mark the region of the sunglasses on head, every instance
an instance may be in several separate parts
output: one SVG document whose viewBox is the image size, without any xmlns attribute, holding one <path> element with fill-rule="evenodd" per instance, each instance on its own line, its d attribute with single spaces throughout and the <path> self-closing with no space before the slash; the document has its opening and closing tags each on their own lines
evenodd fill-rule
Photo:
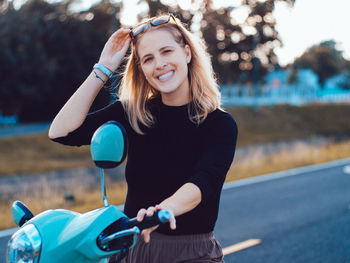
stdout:
<svg viewBox="0 0 350 263">
<path fill-rule="evenodd" d="M 170 14 L 167 16 L 166 15 L 158 17 L 153 18 L 131 29 L 130 36 L 132 40 L 146 31 L 149 24 L 154 27 L 161 26 L 167 24 L 173 19 L 176 25 L 177 25 L 176 19 L 172 13 L 168 13 Z"/>
</svg>

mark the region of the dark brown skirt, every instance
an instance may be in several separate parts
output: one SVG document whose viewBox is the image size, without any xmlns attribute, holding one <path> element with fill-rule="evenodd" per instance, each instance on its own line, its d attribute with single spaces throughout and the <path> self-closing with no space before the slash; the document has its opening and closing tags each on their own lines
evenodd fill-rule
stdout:
<svg viewBox="0 0 350 263">
<path fill-rule="evenodd" d="M 121 263 L 196 263 L 206 263 L 217 262 L 224 263 L 222 249 L 219 243 L 214 236 L 212 232 L 203 234 L 173 236 L 165 235 L 155 232 L 151 232 L 151 239 L 149 243 L 145 243 L 140 235 L 135 246 L 129 251 L 128 256 L 121 261 Z M 109 261 L 109 263 L 114 263 L 117 257 L 112 257 Z"/>
</svg>

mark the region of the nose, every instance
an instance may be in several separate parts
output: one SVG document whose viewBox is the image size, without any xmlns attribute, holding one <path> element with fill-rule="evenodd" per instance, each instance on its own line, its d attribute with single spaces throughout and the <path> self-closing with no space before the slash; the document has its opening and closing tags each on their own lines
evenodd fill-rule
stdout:
<svg viewBox="0 0 350 263">
<path fill-rule="evenodd" d="M 165 67 L 167 64 L 167 63 L 163 57 L 161 56 L 157 56 L 155 57 L 156 67 L 157 69 L 161 69 Z"/>
</svg>

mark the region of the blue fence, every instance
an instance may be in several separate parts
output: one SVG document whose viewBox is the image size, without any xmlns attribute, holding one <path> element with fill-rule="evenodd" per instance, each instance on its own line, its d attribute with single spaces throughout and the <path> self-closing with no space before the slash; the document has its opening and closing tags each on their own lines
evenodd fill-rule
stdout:
<svg viewBox="0 0 350 263">
<path fill-rule="evenodd" d="M 15 116 L 3 116 L 1 110 L 0 112 L 0 125 L 16 125 L 18 122 L 18 118 Z"/>
<path fill-rule="evenodd" d="M 279 104 L 288 104 L 298 106 L 306 105 L 312 103 L 350 103 L 350 91 L 342 90 L 322 90 L 313 85 L 287 84 L 275 86 L 270 84 L 268 85 L 261 85 L 257 87 L 242 85 L 232 85 L 230 86 L 226 85 L 221 87 L 222 101 L 224 106 L 271 106 Z"/>
</svg>

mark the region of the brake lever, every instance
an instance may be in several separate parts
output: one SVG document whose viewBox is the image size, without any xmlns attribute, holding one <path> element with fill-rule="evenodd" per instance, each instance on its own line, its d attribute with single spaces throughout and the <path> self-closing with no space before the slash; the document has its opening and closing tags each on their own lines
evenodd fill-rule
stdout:
<svg viewBox="0 0 350 263">
<path fill-rule="evenodd" d="M 120 231 L 117 232 L 105 237 L 100 240 L 102 246 L 104 246 L 108 245 L 109 242 L 115 239 L 121 238 L 122 237 L 136 234 L 140 234 L 140 229 L 137 227 L 135 226 L 132 228 Z"/>
</svg>

